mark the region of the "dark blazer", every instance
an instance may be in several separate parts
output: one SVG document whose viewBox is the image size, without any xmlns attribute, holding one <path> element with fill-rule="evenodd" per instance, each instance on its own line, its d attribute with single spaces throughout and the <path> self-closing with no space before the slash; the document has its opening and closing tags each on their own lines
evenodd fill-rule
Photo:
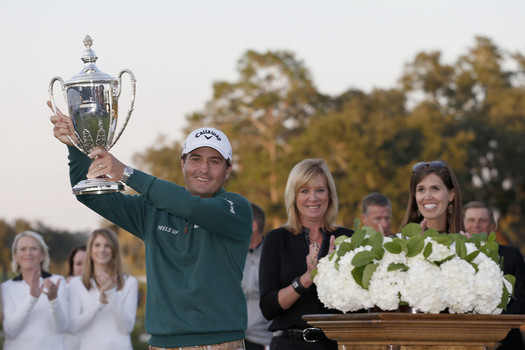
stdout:
<svg viewBox="0 0 525 350">
<path fill-rule="evenodd" d="M 503 260 L 503 270 L 504 274 L 513 274 L 516 278 L 514 296 L 503 313 L 506 314 L 525 314 L 525 262 L 523 257 L 518 248 L 510 246 L 506 246 L 500 245 L 498 253 Z M 499 350 L 525 350 L 525 347 L 520 329 L 516 328 L 511 330 L 505 339 L 501 343 Z"/>
</svg>

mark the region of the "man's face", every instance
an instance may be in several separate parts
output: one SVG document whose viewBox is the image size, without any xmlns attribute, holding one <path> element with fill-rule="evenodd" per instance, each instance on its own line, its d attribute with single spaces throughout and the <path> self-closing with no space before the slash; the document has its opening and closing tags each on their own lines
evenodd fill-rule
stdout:
<svg viewBox="0 0 525 350">
<path fill-rule="evenodd" d="M 392 212 L 391 208 L 387 206 L 369 205 L 366 214 L 361 214 L 361 219 L 363 223 L 363 226 L 369 226 L 377 231 L 382 232 L 384 236 L 390 236 L 391 234 L 390 229 L 392 216 Z"/>
<path fill-rule="evenodd" d="M 496 223 L 491 223 L 489 210 L 485 208 L 469 208 L 465 211 L 464 218 L 464 223 L 466 231 L 471 234 L 476 233 L 489 233 L 495 230 L 496 226 Z"/>
<path fill-rule="evenodd" d="M 206 147 L 202 147 L 194 150 L 186 155 L 186 159 L 181 159 L 181 166 L 185 181 L 185 185 L 187 190 L 194 195 L 204 198 L 212 197 L 224 184 L 231 172 L 231 166 L 228 166 L 227 161 L 223 158 L 219 152 L 212 148 Z"/>
</svg>

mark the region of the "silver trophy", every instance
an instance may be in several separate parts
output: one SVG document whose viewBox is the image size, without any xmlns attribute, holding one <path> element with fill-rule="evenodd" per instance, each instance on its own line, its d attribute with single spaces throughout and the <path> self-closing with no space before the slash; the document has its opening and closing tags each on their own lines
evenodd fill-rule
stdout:
<svg viewBox="0 0 525 350">
<path fill-rule="evenodd" d="M 82 152 L 87 155 L 96 147 L 102 147 L 108 150 L 117 142 L 126 126 L 133 110 L 135 95 L 135 87 L 136 81 L 132 72 L 126 69 L 122 70 L 116 78 L 100 71 L 95 64 L 98 57 L 91 48 L 93 41 L 88 34 L 83 41 L 87 49 L 83 52 L 82 59 L 84 66 L 81 72 L 74 76 L 65 83 L 61 77 L 54 77 L 51 81 L 49 87 L 49 93 L 53 111 L 57 113 L 53 92 L 53 88 L 56 81 L 60 81 L 63 94 L 69 109 L 69 114 L 75 131 L 76 141 L 68 136 L 71 142 Z M 90 194 L 100 194 L 120 191 L 124 189 L 124 185 L 114 178 L 99 178 L 81 181 L 72 188 L 75 195 Z M 118 99 L 121 92 L 123 73 L 128 73 L 131 80 L 131 101 L 129 110 L 120 131 L 116 132 L 118 116 Z"/>
</svg>

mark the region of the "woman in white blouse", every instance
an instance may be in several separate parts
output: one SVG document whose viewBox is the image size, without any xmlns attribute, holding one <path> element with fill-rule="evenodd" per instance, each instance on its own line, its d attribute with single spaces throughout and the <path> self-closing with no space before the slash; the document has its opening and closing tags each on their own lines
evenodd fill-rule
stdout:
<svg viewBox="0 0 525 350">
<path fill-rule="evenodd" d="M 64 350 L 64 333 L 68 328 L 67 309 L 67 290 L 64 278 L 58 275 L 52 275 L 47 272 L 50 262 L 47 245 L 40 234 L 30 231 L 23 231 L 16 236 L 12 245 L 12 271 L 19 276 L 2 283 L 2 301 L 4 314 L 3 327 L 5 335 L 4 350 L 32 349 L 45 350 Z"/>
<path fill-rule="evenodd" d="M 74 248 L 71 252 L 68 258 L 68 263 L 69 269 L 68 274 L 66 278 L 66 283 L 69 283 L 71 279 L 75 276 L 80 276 L 83 270 L 86 254 L 86 245 L 84 244 Z M 80 346 L 80 339 L 79 334 L 72 334 L 68 331 L 64 336 L 65 350 L 78 350 Z"/>
<path fill-rule="evenodd" d="M 132 276 L 123 274 L 122 264 L 118 240 L 116 234 L 108 229 L 97 229 L 91 234 L 87 244 L 86 262 L 81 276 L 72 278 L 69 284 L 69 308 L 70 326 L 69 331 L 74 334 L 80 333 L 80 350 L 132 350 L 130 334 L 134 326 L 138 300 L 138 287 L 137 280 Z"/>
</svg>

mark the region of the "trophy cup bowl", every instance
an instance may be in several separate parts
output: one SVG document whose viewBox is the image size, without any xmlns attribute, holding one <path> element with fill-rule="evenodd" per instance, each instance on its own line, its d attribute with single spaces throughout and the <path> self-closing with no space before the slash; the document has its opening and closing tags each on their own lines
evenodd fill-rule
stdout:
<svg viewBox="0 0 525 350">
<path fill-rule="evenodd" d="M 57 113 L 53 90 L 55 83 L 60 82 L 64 98 L 67 104 L 69 113 L 74 129 L 76 140 L 68 136 L 69 140 L 83 153 L 87 155 L 96 147 L 102 147 L 109 151 L 120 137 L 128 122 L 134 107 L 136 81 L 132 72 L 126 69 L 122 70 L 116 78 L 100 71 L 95 64 L 97 57 L 93 50 L 91 50 L 92 40 L 88 34 L 83 41 L 87 49 L 83 53 L 82 59 L 84 66 L 81 72 L 65 82 L 59 77 L 54 77 L 51 81 L 49 87 L 50 99 L 54 113 Z M 90 179 L 81 181 L 72 188 L 75 195 L 112 193 L 124 190 L 124 185 L 114 178 L 106 177 L 104 178 Z M 118 107 L 118 100 L 120 96 L 122 84 L 122 76 L 126 73 L 130 76 L 131 82 L 131 98 L 130 107 L 121 129 L 117 133 Z"/>
</svg>

